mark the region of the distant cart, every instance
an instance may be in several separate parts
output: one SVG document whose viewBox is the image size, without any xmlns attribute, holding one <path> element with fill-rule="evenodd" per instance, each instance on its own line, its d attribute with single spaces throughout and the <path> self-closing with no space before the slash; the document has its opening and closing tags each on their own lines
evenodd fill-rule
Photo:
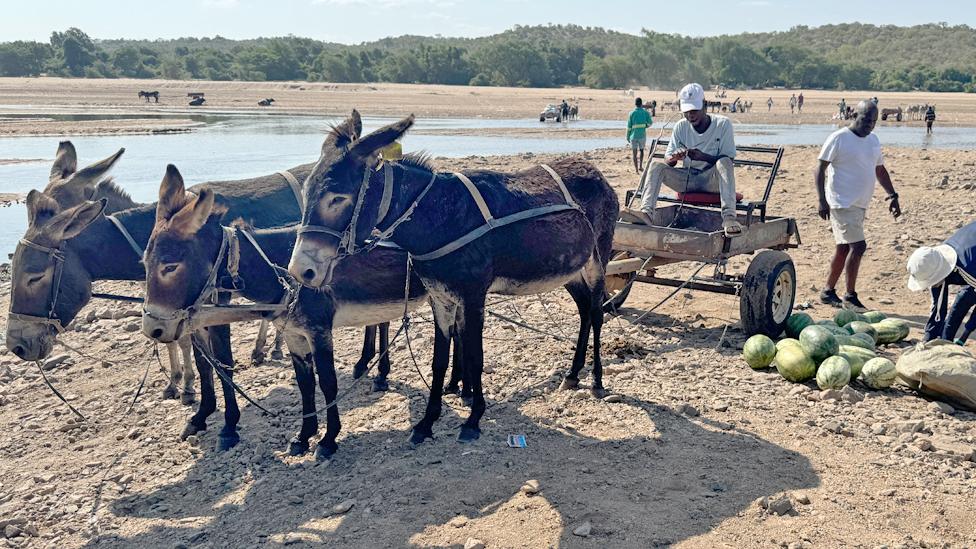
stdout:
<svg viewBox="0 0 976 549">
<path fill-rule="evenodd" d="M 202 92 L 191 92 L 186 95 L 190 98 L 189 106 L 198 106 L 202 105 L 206 100 L 204 97 L 205 94 Z"/>
<path fill-rule="evenodd" d="M 743 234 L 734 238 L 726 237 L 722 229 L 720 201 L 717 195 L 675 198 L 661 197 L 653 216 L 654 225 L 617 221 L 612 256 L 607 269 L 607 310 L 622 307 L 635 281 L 739 296 L 742 328 L 748 335 L 762 333 L 772 337 L 780 334 L 792 312 L 796 290 L 796 274 L 793 262 L 785 250 L 798 247 L 801 242 L 795 218 L 767 216 L 767 205 L 778 171 L 783 153 L 783 148 L 737 146 L 736 167 L 750 166 L 770 170 L 762 200 L 754 201 L 739 200 L 736 207 Z M 660 277 L 656 271 L 658 267 L 686 261 L 713 264 L 712 272 L 685 280 Z M 755 253 L 745 274 L 730 274 L 725 271 L 730 257 Z M 651 144 L 651 158 L 662 158 L 668 140 L 656 139 Z M 627 206 L 640 198 L 643 176 L 637 189 L 627 192 Z"/>
</svg>

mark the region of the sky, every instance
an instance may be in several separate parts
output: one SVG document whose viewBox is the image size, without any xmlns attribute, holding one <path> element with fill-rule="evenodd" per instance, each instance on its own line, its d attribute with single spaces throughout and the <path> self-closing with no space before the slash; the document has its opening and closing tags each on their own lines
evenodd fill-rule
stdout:
<svg viewBox="0 0 976 549">
<path fill-rule="evenodd" d="M 641 2 L 613 0 L 273 0 L 0 0 L 0 41 L 25 40 L 47 41 L 52 31 L 77 26 L 95 39 L 123 38 L 136 39 L 220 36 L 236 39 L 290 35 L 351 44 L 406 34 L 474 37 L 499 33 L 516 25 L 573 24 L 606 28 L 638 35 L 642 29 L 693 36 L 708 36 L 746 32 L 784 31 L 796 25 L 818 26 L 824 24 L 860 21 L 865 23 L 904 25 L 945 22 L 951 25 L 965 24 L 976 27 L 976 10 L 972 9 L 971 0 L 930 0 L 920 10 L 918 0 L 699 0 L 691 2 Z M 696 15 L 682 14 L 681 7 L 695 6 Z"/>
</svg>

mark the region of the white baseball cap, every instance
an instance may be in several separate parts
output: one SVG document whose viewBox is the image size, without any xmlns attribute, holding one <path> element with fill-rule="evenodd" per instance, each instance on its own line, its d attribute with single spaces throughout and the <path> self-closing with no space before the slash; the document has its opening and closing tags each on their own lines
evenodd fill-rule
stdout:
<svg viewBox="0 0 976 549">
<path fill-rule="evenodd" d="M 679 95 L 680 108 L 681 112 L 687 112 L 693 110 L 700 110 L 703 108 L 705 93 L 701 85 L 697 83 L 689 83 L 680 90 Z"/>
<path fill-rule="evenodd" d="M 932 287 L 941 282 L 952 273 L 956 265 L 957 259 L 957 253 L 950 245 L 942 244 L 934 247 L 925 246 L 918 249 L 910 256 L 907 265 L 909 276 L 907 286 L 912 291 L 921 291 Z"/>
</svg>

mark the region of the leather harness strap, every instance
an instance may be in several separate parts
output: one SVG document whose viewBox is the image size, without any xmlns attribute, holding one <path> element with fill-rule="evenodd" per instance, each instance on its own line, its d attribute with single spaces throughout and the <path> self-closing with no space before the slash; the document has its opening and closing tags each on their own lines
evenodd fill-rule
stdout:
<svg viewBox="0 0 976 549">
<path fill-rule="evenodd" d="M 301 184 L 297 180 L 293 174 L 286 170 L 283 170 L 276 172 L 285 179 L 294 194 L 295 198 L 300 210 L 302 210 L 304 206 L 304 202 L 302 194 Z"/>
<path fill-rule="evenodd" d="M 459 172 L 454 172 L 453 175 L 462 182 L 477 205 L 486 223 L 491 225 L 493 217 L 482 195 L 473 182 L 466 176 Z"/>
<path fill-rule="evenodd" d="M 105 217 L 115 226 L 139 258 L 140 263 L 143 263 L 144 250 L 138 245 L 119 219 L 113 215 L 109 215 Z"/>
<path fill-rule="evenodd" d="M 382 221 L 387 215 L 392 202 L 393 186 L 393 172 L 392 167 L 389 162 L 384 162 L 384 186 L 383 193 L 378 212 L 377 220 Z"/>
</svg>

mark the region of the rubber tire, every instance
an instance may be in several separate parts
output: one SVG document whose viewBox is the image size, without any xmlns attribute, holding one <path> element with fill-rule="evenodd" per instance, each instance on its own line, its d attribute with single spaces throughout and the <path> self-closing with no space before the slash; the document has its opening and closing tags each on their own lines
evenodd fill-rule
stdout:
<svg viewBox="0 0 976 549">
<path fill-rule="evenodd" d="M 743 330 L 747 336 L 762 334 L 775 339 L 784 331 L 786 323 L 791 313 L 796 296 L 796 271 L 792 260 L 789 255 L 781 251 L 764 250 L 759 252 L 750 264 L 744 277 L 743 284 L 740 294 L 740 319 Z M 789 271 L 793 280 L 792 297 L 789 309 L 781 322 L 776 322 L 773 317 L 772 304 L 772 294 L 775 282 L 784 269 Z"/>
<path fill-rule="evenodd" d="M 545 118 L 544 116 L 540 116 L 539 121 L 541 122 L 545 122 Z"/>
</svg>

